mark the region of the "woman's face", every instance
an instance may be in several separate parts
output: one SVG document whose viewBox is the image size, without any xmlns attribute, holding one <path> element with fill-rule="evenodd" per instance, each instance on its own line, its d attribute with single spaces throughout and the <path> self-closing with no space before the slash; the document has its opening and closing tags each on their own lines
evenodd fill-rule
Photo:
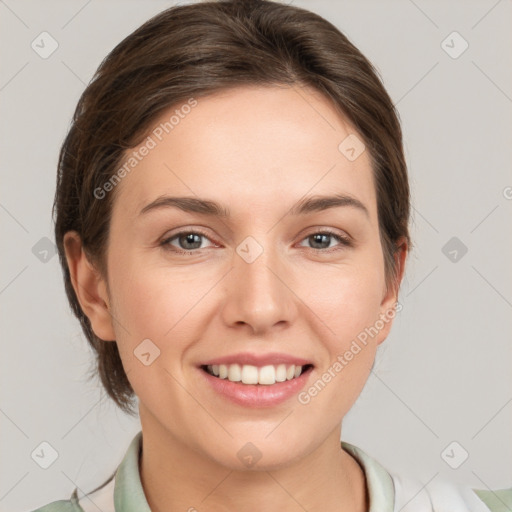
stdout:
<svg viewBox="0 0 512 512">
<path fill-rule="evenodd" d="M 142 425 L 223 466 L 239 469 L 252 455 L 261 469 L 287 464 L 314 451 L 334 433 L 360 393 L 371 370 L 377 346 L 387 337 L 394 313 L 395 295 L 386 293 L 383 256 L 379 235 L 376 198 L 369 155 L 360 145 L 362 138 L 337 114 L 327 100 L 311 89 L 244 87 L 185 102 L 169 110 L 155 124 L 149 138 L 126 156 L 135 158 L 116 187 L 107 254 L 109 295 L 113 331 L 127 375 L 138 397 Z M 207 374 L 204 365 L 215 364 L 211 369 L 248 382 L 260 379 L 267 384 L 249 384 Z M 352 202 L 324 203 L 307 203 L 313 199 L 336 196 L 352 198 Z M 269 384 L 293 375 L 293 364 L 304 367 L 301 377 Z M 181 210 L 169 198 L 189 198 Z M 210 212 L 213 202 L 225 216 Z M 209 207 L 197 205 L 207 200 Z"/>
</svg>

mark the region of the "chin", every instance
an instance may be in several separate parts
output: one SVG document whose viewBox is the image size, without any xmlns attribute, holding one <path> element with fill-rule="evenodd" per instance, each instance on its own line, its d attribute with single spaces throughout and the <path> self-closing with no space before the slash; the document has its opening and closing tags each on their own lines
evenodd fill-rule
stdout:
<svg viewBox="0 0 512 512">
<path fill-rule="evenodd" d="M 249 441 L 250 437 L 243 436 L 234 440 L 230 440 L 230 446 L 224 447 L 221 452 L 219 443 L 216 445 L 217 451 L 211 454 L 211 458 L 221 465 L 230 470 L 237 471 L 273 471 L 291 466 L 299 460 L 302 456 L 306 455 L 304 443 L 298 443 L 292 442 L 281 437 L 277 437 L 273 440 L 265 439 L 264 436 L 259 436 L 257 440 Z"/>
</svg>

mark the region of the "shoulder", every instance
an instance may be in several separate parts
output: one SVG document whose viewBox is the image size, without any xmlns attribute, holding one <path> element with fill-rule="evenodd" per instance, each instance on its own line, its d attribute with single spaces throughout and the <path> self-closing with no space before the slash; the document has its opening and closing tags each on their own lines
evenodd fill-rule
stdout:
<svg viewBox="0 0 512 512">
<path fill-rule="evenodd" d="M 409 478 L 391 474 L 395 490 L 396 505 L 404 512 L 411 510 L 422 511 L 440 511 L 449 510 L 453 512 L 512 512 L 512 488 L 496 490 L 479 490 L 466 485 L 455 483 L 448 480 L 436 479 L 424 485 Z"/>
<path fill-rule="evenodd" d="M 411 512 L 512 512 L 512 487 L 504 489 L 492 490 L 484 490 L 472 488 L 468 485 L 460 484 L 434 476 L 426 484 L 406 475 L 391 472 L 372 457 L 356 446 L 342 441 L 342 447 L 356 458 L 364 469 L 370 500 L 370 512 L 394 511 Z"/>
<path fill-rule="evenodd" d="M 84 512 L 83 508 L 82 508 L 78 502 L 77 489 L 75 489 L 69 500 L 58 500 L 43 506 L 31 512 Z"/>
<path fill-rule="evenodd" d="M 109 479 L 94 490 L 78 499 L 78 487 L 74 490 L 69 500 L 61 500 L 55 501 L 31 512 L 97 512 L 101 509 L 101 512 L 115 512 L 114 498 L 115 478 L 115 472 Z"/>
<path fill-rule="evenodd" d="M 495 490 L 486 490 L 472 489 L 478 496 L 487 506 L 492 512 L 508 512 L 512 510 L 512 486 L 511 488 Z"/>
<path fill-rule="evenodd" d="M 138 452 L 141 446 L 142 433 L 140 430 L 133 439 L 125 456 L 122 462 L 110 476 L 107 480 L 93 490 L 89 492 L 78 497 L 78 488 L 75 488 L 70 498 L 71 499 L 55 501 L 30 512 L 115 512 L 115 496 L 116 482 L 119 468 L 124 470 L 120 473 L 124 478 L 131 477 L 132 481 L 138 474 Z M 123 478 L 121 478 L 121 488 Z"/>
</svg>

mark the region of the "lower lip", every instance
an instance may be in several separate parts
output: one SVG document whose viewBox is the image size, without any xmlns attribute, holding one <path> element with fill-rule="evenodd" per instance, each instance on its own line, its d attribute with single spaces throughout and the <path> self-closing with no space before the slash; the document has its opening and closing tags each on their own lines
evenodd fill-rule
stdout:
<svg viewBox="0 0 512 512">
<path fill-rule="evenodd" d="M 233 402 L 241 406 L 254 408 L 263 407 L 269 407 L 281 404 L 300 392 L 300 390 L 304 387 L 313 367 L 310 367 L 299 376 L 288 381 L 278 382 L 272 385 L 259 385 L 244 384 L 240 382 L 232 382 L 227 379 L 221 379 L 211 375 L 201 368 L 199 368 L 199 372 L 203 375 L 209 385 L 219 394 Z"/>
</svg>

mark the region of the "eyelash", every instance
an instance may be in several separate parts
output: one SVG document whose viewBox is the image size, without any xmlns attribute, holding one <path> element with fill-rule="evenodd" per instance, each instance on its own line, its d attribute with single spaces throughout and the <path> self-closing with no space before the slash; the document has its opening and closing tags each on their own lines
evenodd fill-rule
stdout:
<svg viewBox="0 0 512 512">
<path fill-rule="evenodd" d="M 183 255 L 197 255 L 203 249 L 187 250 L 179 249 L 170 245 L 171 241 L 177 238 L 181 235 L 185 235 L 192 234 L 199 235 L 209 240 L 210 240 L 207 234 L 199 230 L 187 230 L 176 233 L 169 237 L 161 241 L 160 245 L 166 250 Z M 314 235 L 327 235 L 333 237 L 340 243 L 341 247 L 337 247 L 325 249 L 321 249 L 309 248 L 312 250 L 319 253 L 329 253 L 346 248 L 354 247 L 351 239 L 350 239 L 330 230 L 326 228 L 320 231 L 314 232 L 308 235 L 301 240 L 302 241 Z"/>
</svg>

